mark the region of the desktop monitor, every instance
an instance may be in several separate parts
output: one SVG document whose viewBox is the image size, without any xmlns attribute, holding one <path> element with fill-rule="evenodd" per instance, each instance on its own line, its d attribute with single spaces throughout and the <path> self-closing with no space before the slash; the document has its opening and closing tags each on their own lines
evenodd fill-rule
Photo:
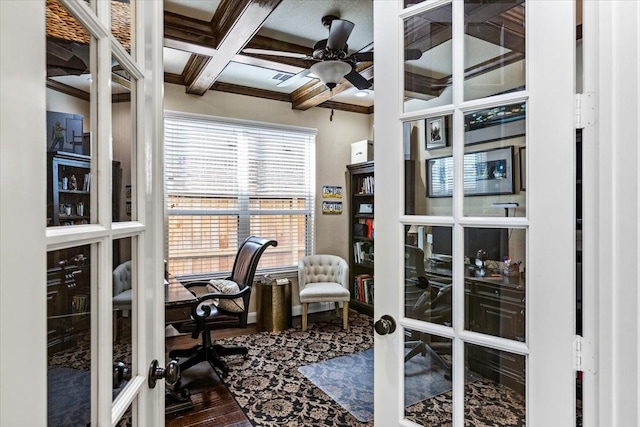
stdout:
<svg viewBox="0 0 640 427">
<path fill-rule="evenodd" d="M 483 249 L 487 251 L 489 260 L 502 260 L 504 256 L 508 256 L 508 229 L 502 228 L 464 228 L 464 254 L 471 260 L 475 260 L 478 250 Z"/>
<path fill-rule="evenodd" d="M 434 255 L 441 255 L 452 256 L 452 228 L 444 226 L 433 226 L 431 231 L 432 237 L 432 252 Z"/>
</svg>

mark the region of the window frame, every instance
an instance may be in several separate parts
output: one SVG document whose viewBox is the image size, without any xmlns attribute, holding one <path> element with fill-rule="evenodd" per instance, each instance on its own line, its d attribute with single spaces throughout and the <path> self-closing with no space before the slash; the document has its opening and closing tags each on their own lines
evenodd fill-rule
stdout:
<svg viewBox="0 0 640 427">
<path fill-rule="evenodd" d="M 252 232 L 252 218 L 285 215 L 304 215 L 304 255 L 313 254 L 315 245 L 315 140 L 317 129 L 267 123 L 172 111 L 165 111 L 165 244 L 165 252 L 170 274 L 174 248 L 170 247 L 170 233 L 172 218 L 196 216 L 211 217 L 213 227 L 218 227 L 214 222 L 216 218 L 228 217 L 237 219 L 235 242 L 231 242 L 223 254 L 210 256 L 224 262 L 223 257 L 232 257 L 226 263 L 225 268 L 218 268 L 213 271 L 200 271 L 188 272 L 176 270 L 175 276 L 184 279 L 224 277 L 230 272 L 237 248 Z M 234 184 L 236 195 L 228 192 L 214 193 L 204 193 L 212 196 L 201 200 L 231 200 L 230 207 L 190 207 L 186 206 L 170 207 L 172 198 L 190 196 L 188 191 L 181 192 L 171 189 L 170 181 L 172 172 L 177 171 L 174 161 L 180 157 L 174 154 L 177 143 L 167 126 L 196 127 L 196 123 L 201 132 L 208 127 L 205 132 L 231 130 L 238 140 L 228 144 L 234 152 L 229 158 L 241 159 L 227 169 L 233 171 L 230 183 Z M 276 138 L 279 133 L 286 136 L 285 142 L 299 145 L 299 153 L 305 157 L 296 165 L 305 172 L 304 189 L 297 194 L 298 190 L 283 197 L 274 196 L 273 191 L 262 194 L 260 189 L 247 183 L 247 176 L 258 176 L 257 169 L 274 158 L 273 151 L 269 149 L 268 144 L 261 144 L 261 150 L 252 149 L 251 142 L 247 143 L 243 135 L 249 134 L 258 141 Z M 275 266 L 260 267 L 255 275 L 290 273 L 297 270 L 297 260 L 301 255 L 291 254 L 291 264 Z M 273 250 L 284 254 L 288 252 L 301 252 L 298 240 L 291 239 L 288 246 L 285 239 L 279 239 L 277 234 L 266 236 L 280 241 L 278 247 Z M 289 209 L 256 207 L 254 203 L 271 200 L 285 200 L 293 207 Z M 221 149 L 221 141 L 213 141 L 210 148 L 201 148 L 214 159 L 212 152 Z M 299 221 L 294 218 L 277 223 L 283 225 L 289 224 L 289 230 Z M 216 184 L 217 179 L 213 178 L 202 186 Z M 285 173 L 270 179 L 287 178 Z M 209 166 L 209 172 L 219 169 Z M 301 201 L 304 207 L 295 208 Z M 260 175 L 264 175 L 265 170 L 261 168 Z"/>
</svg>

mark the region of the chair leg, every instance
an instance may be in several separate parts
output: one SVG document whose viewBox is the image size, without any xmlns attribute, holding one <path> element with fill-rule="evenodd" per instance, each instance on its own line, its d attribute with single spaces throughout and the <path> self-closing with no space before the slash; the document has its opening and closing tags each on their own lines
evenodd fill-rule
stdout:
<svg viewBox="0 0 640 427">
<path fill-rule="evenodd" d="M 302 303 L 302 331 L 306 331 L 307 329 L 307 319 L 308 307 L 308 303 Z"/>
<path fill-rule="evenodd" d="M 334 302 L 336 312 L 336 316 L 339 317 L 340 317 L 340 309 L 339 302 Z"/>
<path fill-rule="evenodd" d="M 343 328 L 344 330 L 348 330 L 348 309 L 349 305 L 348 301 L 344 301 L 346 302 L 343 302 L 343 316 L 342 314 L 343 320 Z"/>
</svg>

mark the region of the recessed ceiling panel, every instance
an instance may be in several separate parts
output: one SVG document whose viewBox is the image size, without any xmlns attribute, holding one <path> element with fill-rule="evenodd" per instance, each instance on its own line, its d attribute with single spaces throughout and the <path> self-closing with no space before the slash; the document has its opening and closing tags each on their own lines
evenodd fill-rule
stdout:
<svg viewBox="0 0 640 427">
<path fill-rule="evenodd" d="M 164 10 L 170 12 L 205 21 L 211 21 L 216 10 L 222 0 L 164 0 Z"/>
<path fill-rule="evenodd" d="M 221 74 L 217 81 L 225 83 L 233 84 L 282 93 L 290 93 L 298 87 L 312 80 L 306 77 L 301 79 L 296 85 L 282 86 L 278 86 L 287 73 L 281 71 L 238 63 L 236 62 L 230 62 Z"/>
<path fill-rule="evenodd" d="M 191 53 L 175 49 L 168 48 L 164 47 L 163 50 L 163 56 L 164 72 L 174 74 L 181 75 L 183 71 L 185 66 L 191 55 Z"/>
</svg>

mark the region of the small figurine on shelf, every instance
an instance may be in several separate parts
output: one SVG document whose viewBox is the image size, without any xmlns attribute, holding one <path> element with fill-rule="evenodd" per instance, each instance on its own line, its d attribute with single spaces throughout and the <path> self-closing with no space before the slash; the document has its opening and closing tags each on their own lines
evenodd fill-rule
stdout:
<svg viewBox="0 0 640 427">
<path fill-rule="evenodd" d="M 69 180 L 69 186 L 70 190 L 77 190 L 77 180 L 75 176 L 76 175 L 72 175 Z"/>
</svg>

